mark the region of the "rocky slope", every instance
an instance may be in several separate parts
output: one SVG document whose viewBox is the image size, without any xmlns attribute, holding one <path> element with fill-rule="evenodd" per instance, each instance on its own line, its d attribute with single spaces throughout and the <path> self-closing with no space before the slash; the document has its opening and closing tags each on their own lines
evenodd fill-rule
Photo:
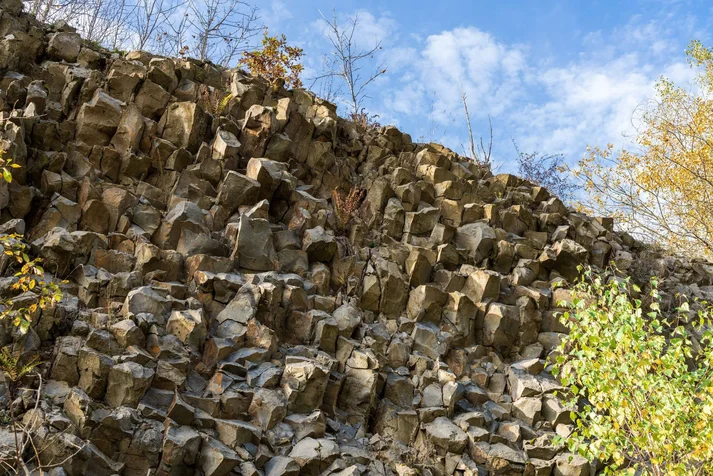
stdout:
<svg viewBox="0 0 713 476">
<path fill-rule="evenodd" d="M 0 233 L 22 233 L 56 278 L 67 280 L 63 302 L 37 315 L 28 334 L 22 336 L 6 321 L 0 329 L 0 342 L 25 355 L 44 355 L 39 402 L 31 390 L 22 391 L 15 405 L 20 418 L 29 428 L 42 465 L 54 475 L 173 474 L 234 475 L 486 474 L 583 475 L 597 472 L 596 464 L 565 453 L 551 438 L 570 432 L 569 412 L 553 394 L 560 387 L 547 371 L 547 357 L 565 331 L 556 318 L 557 304 L 570 295 L 553 284 L 575 278 L 578 264 L 604 265 L 610 260 L 644 280 L 651 272 L 666 277 L 670 289 L 701 297 L 711 296 L 712 267 L 645 251 L 628 236 L 614 233 L 611 221 L 574 213 L 544 189 L 510 175 L 493 175 L 442 146 L 418 144 L 392 126 L 366 130 L 339 118 L 334 106 L 303 90 L 271 90 L 262 80 L 188 59 L 170 59 L 139 52 L 113 54 L 87 44 L 67 26 L 44 27 L 23 13 L 20 0 L 0 0 L 0 147 L 20 165 L 11 184 L 0 185 Z M 365 199 L 345 233 L 335 217 L 333 190 L 365 189 Z M 11 428 L 0 429 L 2 451 L 13 449 Z M 8 297 L 14 277 L 0 279 L 0 293 Z M 30 292 L 14 299 L 32 303 Z"/>
</svg>

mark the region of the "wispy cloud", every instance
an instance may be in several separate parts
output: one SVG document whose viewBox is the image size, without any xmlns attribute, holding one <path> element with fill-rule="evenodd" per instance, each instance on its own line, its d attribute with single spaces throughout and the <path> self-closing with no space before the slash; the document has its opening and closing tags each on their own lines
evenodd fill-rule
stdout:
<svg viewBox="0 0 713 476">
<path fill-rule="evenodd" d="M 489 34 L 472 27 L 442 32 L 427 38 L 419 61 L 416 66 L 420 81 L 438 94 L 440 100 L 451 110 L 457 109 L 460 102 L 460 87 L 462 86 L 470 101 L 475 116 L 491 114 L 498 115 L 513 104 L 522 90 L 523 75 L 526 65 L 524 48 L 517 45 L 508 45 L 498 42 Z"/>
<path fill-rule="evenodd" d="M 477 130 L 486 130 L 486 116 L 491 116 L 496 126 L 495 154 L 502 158 L 513 157 L 509 137 L 515 138 L 523 150 L 538 150 L 550 153 L 566 153 L 570 160 L 577 160 L 588 144 L 604 144 L 611 142 L 619 146 L 629 144 L 634 131 L 632 112 L 655 93 L 654 86 L 661 74 L 680 82 L 690 81 L 692 72 L 686 64 L 680 43 L 675 40 L 672 30 L 683 27 L 634 17 L 623 27 L 607 33 L 599 31 L 584 36 L 580 53 L 573 61 L 563 64 L 555 58 L 538 56 L 530 46 L 500 41 L 492 35 L 475 27 L 460 27 L 430 35 L 416 47 L 396 48 L 384 55 L 405 59 L 398 64 L 405 65 L 377 103 L 393 116 L 415 115 L 422 118 L 421 125 L 433 119 L 445 127 L 457 117 L 456 123 L 447 136 L 449 146 L 458 148 L 466 136 L 460 93 L 461 85 L 467 95 L 469 108 Z M 428 99 L 435 94 L 438 106 L 432 107 Z"/>
<path fill-rule="evenodd" d="M 361 49 L 372 49 L 376 43 L 380 42 L 385 46 L 395 46 L 399 38 L 398 33 L 399 24 L 391 16 L 388 12 L 376 16 L 368 10 L 361 9 L 350 12 L 336 12 L 337 16 L 337 23 L 342 31 L 351 31 L 353 19 L 357 21 L 357 25 L 354 31 L 354 38 L 355 47 Z M 323 39 L 328 38 L 331 33 L 330 28 L 321 16 L 309 25 L 312 32 L 319 32 Z M 333 21 L 334 11 L 320 11 L 329 22 Z M 318 37 L 314 40 L 320 41 Z"/>
<path fill-rule="evenodd" d="M 261 18 L 270 30 L 276 32 L 281 30 L 284 22 L 293 18 L 293 14 L 284 0 L 268 0 L 261 7 Z"/>
</svg>

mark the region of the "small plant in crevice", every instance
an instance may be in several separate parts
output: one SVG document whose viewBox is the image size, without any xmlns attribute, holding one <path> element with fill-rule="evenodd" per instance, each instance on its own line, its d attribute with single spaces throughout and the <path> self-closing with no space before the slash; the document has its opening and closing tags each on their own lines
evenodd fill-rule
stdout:
<svg viewBox="0 0 713 476">
<path fill-rule="evenodd" d="M 15 397 L 17 386 L 21 379 L 33 371 L 41 362 L 38 355 L 32 356 L 23 362 L 19 355 L 13 354 L 7 346 L 0 350 L 0 371 L 2 371 L 5 377 L 10 383 L 9 387 L 11 398 Z"/>
<path fill-rule="evenodd" d="M 201 87 L 199 94 L 200 103 L 204 110 L 205 110 L 216 116 L 221 115 L 233 97 L 232 93 L 227 93 L 215 88 Z"/>
<path fill-rule="evenodd" d="M 351 228 L 353 221 L 366 195 L 366 191 L 355 186 L 353 186 L 347 194 L 335 188 L 332 193 L 332 198 L 334 211 L 336 230 L 341 236 L 346 236 Z"/>
<path fill-rule="evenodd" d="M 349 115 L 349 119 L 360 129 L 366 131 L 375 131 L 379 129 L 381 125 L 377 120 L 380 116 L 377 114 L 369 114 L 363 107 L 360 112 L 352 113 Z"/>
<path fill-rule="evenodd" d="M 31 324 L 33 317 L 38 312 L 48 308 L 61 301 L 63 294 L 58 283 L 51 280 L 46 280 L 41 258 L 31 258 L 28 254 L 27 245 L 22 242 L 22 236 L 14 234 L 0 236 L 0 252 L 2 256 L 20 268 L 13 276 L 18 280 L 11 285 L 11 290 L 20 293 L 34 293 L 34 299 L 20 306 L 11 299 L 3 299 L 0 303 L 3 309 L 0 313 L 0 320 L 11 319 L 14 326 L 18 327 L 22 333 L 26 332 Z"/>
<path fill-rule="evenodd" d="M 13 162 L 12 158 L 6 158 L 4 155 L 4 151 L 0 149 L 0 175 L 2 176 L 2 180 L 8 183 L 12 183 L 12 170 L 17 169 L 21 167 L 20 165 Z"/>
<path fill-rule="evenodd" d="M 218 103 L 216 112 L 218 115 L 222 114 L 230 102 L 233 97 L 233 93 L 229 93 L 224 97 L 223 97 L 221 101 Z"/>
<path fill-rule="evenodd" d="M 16 306 L 12 299 L 0 299 L 0 320 L 11 319 L 14 326 L 18 327 L 21 333 L 25 333 L 28 329 L 34 316 L 38 311 L 46 309 L 61 301 L 63 295 L 58 283 L 52 280 L 48 281 L 44 278 L 45 272 L 42 266 L 42 258 L 31 258 L 28 253 L 27 245 L 22 241 L 22 236 L 17 234 L 0 235 L 0 268 L 4 273 L 8 266 L 14 265 L 20 268 L 13 274 L 17 280 L 10 287 L 11 291 L 19 293 L 34 293 L 35 299 L 22 306 Z M 9 184 L 12 180 L 11 174 L 6 174 L 9 168 L 18 168 L 17 164 L 13 164 L 11 160 L 5 159 L 0 152 L 0 170 L 3 180 Z"/>
<path fill-rule="evenodd" d="M 363 270 L 360 270 L 356 265 L 356 261 L 352 261 L 349 265 L 337 266 L 335 268 L 333 277 L 333 281 L 338 284 L 337 294 L 344 302 L 344 299 L 354 296 L 362 283 Z"/>
</svg>

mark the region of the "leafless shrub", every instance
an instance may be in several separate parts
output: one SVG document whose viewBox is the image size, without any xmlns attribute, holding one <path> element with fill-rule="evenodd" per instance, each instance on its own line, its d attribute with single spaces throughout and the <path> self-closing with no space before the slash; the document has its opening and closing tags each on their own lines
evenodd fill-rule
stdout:
<svg viewBox="0 0 713 476">
<path fill-rule="evenodd" d="M 169 0 L 138 0 L 131 10 L 131 22 L 134 26 L 135 36 L 133 47 L 140 50 L 146 49 L 150 43 L 160 32 L 161 26 L 171 23 L 171 17 L 176 11 L 184 6 L 184 2 Z"/>
<path fill-rule="evenodd" d="M 348 194 L 336 189 L 332 192 L 332 198 L 334 209 L 337 232 L 343 235 L 347 234 L 359 208 L 366 195 L 366 191 L 353 185 Z"/>
<path fill-rule="evenodd" d="M 377 120 L 380 116 L 376 114 L 369 114 L 364 108 L 360 112 L 353 114 L 349 114 L 349 119 L 359 128 L 364 131 L 372 131 L 380 128 L 381 124 Z"/>
<path fill-rule="evenodd" d="M 66 22 L 77 29 L 84 39 L 111 49 L 137 49 L 165 55 L 178 56 L 192 55 L 203 61 L 210 61 L 225 66 L 233 65 L 239 54 L 253 46 L 249 42 L 263 30 L 257 7 L 240 0 L 24 0 L 26 9 L 44 23 Z"/>
<path fill-rule="evenodd" d="M 34 406 L 32 410 L 37 411 L 39 405 L 43 382 L 40 373 L 35 371 L 36 367 L 40 364 L 39 356 L 32 356 L 25 358 L 11 352 L 8 347 L 0 349 L 0 371 L 3 375 L 7 384 L 10 402 L 8 412 L 8 418 L 14 437 L 14 453 L 0 458 L 0 467 L 8 474 L 31 474 L 30 467 L 34 467 L 41 474 L 53 467 L 59 466 L 78 454 L 85 447 L 81 445 L 76 447 L 74 452 L 60 462 L 49 465 L 43 465 L 40 456 L 63 432 L 58 433 L 55 437 L 39 445 L 33 440 L 33 435 L 41 425 L 36 412 L 34 417 L 27 420 L 20 419 L 16 414 L 16 407 L 21 391 L 29 391 L 34 393 Z M 33 377 L 38 382 L 36 389 L 19 387 L 23 381 L 32 381 Z"/>
<path fill-rule="evenodd" d="M 566 173 L 564 155 L 562 154 L 543 154 L 536 151 L 531 153 L 525 153 L 520 151 L 514 139 L 513 144 L 517 153 L 518 169 L 518 175 L 529 181 L 546 188 L 551 193 L 557 196 L 562 200 L 569 203 L 574 197 L 578 186 L 571 181 L 571 176 Z"/>
</svg>

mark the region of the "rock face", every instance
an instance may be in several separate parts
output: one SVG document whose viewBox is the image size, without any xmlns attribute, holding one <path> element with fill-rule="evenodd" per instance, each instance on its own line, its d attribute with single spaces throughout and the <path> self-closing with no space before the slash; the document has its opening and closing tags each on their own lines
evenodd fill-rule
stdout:
<svg viewBox="0 0 713 476">
<path fill-rule="evenodd" d="M 52 274 L 66 280 L 64 301 L 38 315 L 29 333 L 21 338 L 8 327 L 0 327 L 0 344 L 48 356 L 39 407 L 23 396 L 15 411 L 24 418 L 43 415 L 33 438 L 46 444 L 43 465 L 62 463 L 56 474 L 353 475 L 589 474 L 597 468 L 553 443 L 553 436 L 570 432 L 569 410 L 554 395 L 560 385 L 548 372 L 547 359 L 565 332 L 556 315 L 580 263 L 603 267 L 612 258 L 645 278 L 644 262 L 686 291 L 710 300 L 713 267 L 650 254 L 626 234 L 614 233 L 611 223 L 571 211 L 540 187 L 508 174 L 495 175 L 438 144 L 417 144 L 395 128 L 364 129 L 337 116 L 336 107 L 306 91 L 270 91 L 263 80 L 189 59 L 166 59 L 135 51 L 121 55 L 92 49 L 67 27 L 44 27 L 21 12 L 21 2 L 0 0 L 0 146 L 20 166 L 11 185 L 0 187 L 0 232 L 23 232 Z M 347 233 L 339 234 L 332 197 L 334 188 L 366 190 L 366 198 Z M 197 92 L 205 89 L 210 97 L 233 93 L 219 115 Z M 12 434 L 1 428 L 3 451 Z M 3 294 L 13 278 L 1 278 Z M 32 302 L 32 293 L 16 299 Z"/>
</svg>

